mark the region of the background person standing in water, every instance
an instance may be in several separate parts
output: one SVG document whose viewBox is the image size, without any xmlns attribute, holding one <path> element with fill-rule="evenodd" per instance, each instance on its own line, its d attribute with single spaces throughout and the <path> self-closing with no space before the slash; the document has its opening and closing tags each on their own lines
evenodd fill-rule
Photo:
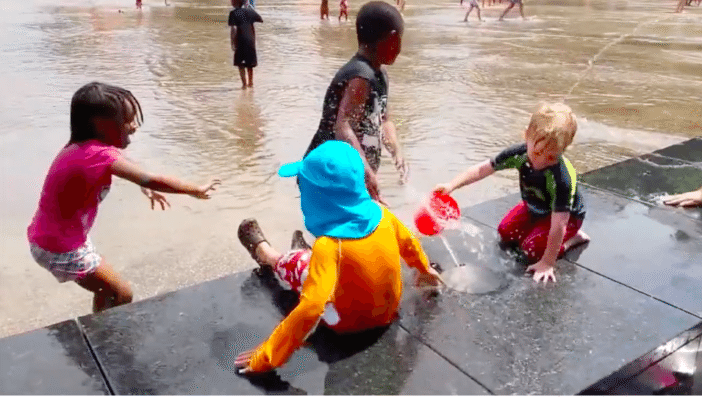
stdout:
<svg viewBox="0 0 702 397">
<path fill-rule="evenodd" d="M 522 19 L 526 19 L 525 18 L 523 10 L 523 0 L 508 0 L 511 2 L 510 3 L 504 11 L 498 20 L 502 21 L 507 13 L 517 4 L 519 5 L 519 11 L 522 18 Z"/>
<path fill-rule="evenodd" d="M 209 193 L 221 182 L 215 179 L 207 184 L 199 186 L 184 182 L 172 177 L 150 174 L 124 158 L 121 152 L 130 142 L 130 137 L 143 120 L 140 105 L 132 93 L 121 88 L 96 82 L 81 87 L 72 97 L 70 118 L 71 134 L 68 144 L 61 149 L 49 168 L 42 190 L 37 210 L 27 230 L 30 251 L 36 262 L 54 275 L 59 282 L 74 281 L 82 287 L 94 293 L 93 310 L 97 312 L 110 307 L 131 302 L 134 296 L 129 285 L 95 249 L 88 234 L 97 215 L 98 206 L 109 192 L 113 175 L 138 184 L 150 200 L 152 209 L 157 201 L 164 210 L 168 203 L 166 198 L 153 190 L 170 193 L 187 194 L 200 199 L 209 199 Z"/>
<path fill-rule="evenodd" d="M 393 5 L 380 1 L 373 1 L 362 6 L 357 16 L 356 26 L 359 49 L 355 55 L 336 73 L 325 94 L 322 116 L 319 126 L 305 154 L 306 157 L 316 147 L 329 140 L 339 140 L 348 142 L 361 154 L 365 167 L 365 177 L 369 192 L 373 199 L 381 201 L 376 174 L 379 168 L 381 156 L 381 142 L 392 155 L 396 167 L 400 172 L 400 179 L 402 183 L 406 182 L 409 169 L 403 157 L 398 143 L 394 124 L 388 120 L 387 104 L 388 98 L 388 78 L 384 65 L 392 65 L 401 51 L 401 43 L 404 25 L 400 13 Z"/>
<path fill-rule="evenodd" d="M 329 5 L 328 0 L 322 0 L 320 8 L 320 19 L 329 19 Z"/>
<path fill-rule="evenodd" d="M 480 12 L 480 8 L 478 4 L 478 0 L 469 0 L 469 8 L 465 16 L 464 21 L 465 22 L 467 22 L 468 18 L 469 15 L 474 8 L 477 10 L 477 14 L 479 21 L 482 21 Z"/>
<path fill-rule="evenodd" d="M 243 7 L 244 0 L 232 0 L 231 4 L 235 9 L 230 12 L 228 20 L 228 24 L 230 27 L 230 35 L 231 47 L 234 54 L 233 62 L 234 66 L 238 67 L 243 89 L 249 87 L 253 87 L 253 68 L 257 66 L 257 55 L 255 43 L 255 33 L 254 22 L 263 22 L 261 17 L 253 8 L 247 7 Z"/>
<path fill-rule="evenodd" d="M 346 21 L 347 19 L 348 21 L 348 0 L 340 0 L 339 7 L 340 8 L 338 20 L 340 21 L 342 16 L 344 16 Z"/>
</svg>

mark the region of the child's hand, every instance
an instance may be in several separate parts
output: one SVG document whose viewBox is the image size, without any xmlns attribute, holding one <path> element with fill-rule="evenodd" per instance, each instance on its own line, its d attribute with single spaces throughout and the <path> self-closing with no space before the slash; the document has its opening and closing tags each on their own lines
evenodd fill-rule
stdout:
<svg viewBox="0 0 702 397">
<path fill-rule="evenodd" d="M 702 187 L 701 189 L 689 192 L 675 195 L 668 197 L 664 200 L 665 205 L 685 207 L 702 206 Z"/>
<path fill-rule="evenodd" d="M 527 267 L 526 272 L 534 271 L 533 277 L 534 281 L 539 282 L 543 279 L 544 283 L 547 284 L 549 279 L 556 283 L 555 270 L 555 265 L 548 265 L 545 261 L 540 261 L 535 264 L 531 265 Z"/>
<path fill-rule="evenodd" d="M 250 350 L 240 353 L 235 360 L 235 365 L 238 370 L 238 374 L 244 374 L 251 373 L 252 371 L 249 365 L 252 357 L 256 349 Z"/>
<path fill-rule="evenodd" d="M 404 185 L 408 181 L 409 175 L 409 164 L 405 161 L 404 157 L 397 157 L 394 162 L 396 168 L 400 173 L 400 184 Z"/>
<path fill-rule="evenodd" d="M 154 210 L 155 208 L 155 203 L 158 202 L 162 208 L 162 210 L 166 210 L 166 206 L 171 207 L 165 196 L 155 191 L 142 187 L 141 190 L 143 194 L 147 196 L 150 200 L 151 204 L 151 209 Z"/>
<path fill-rule="evenodd" d="M 371 197 L 373 199 L 379 202 L 387 207 L 387 205 L 384 201 L 380 196 L 377 177 L 375 173 L 371 171 L 366 167 L 365 178 L 366 186 Z"/>
<path fill-rule="evenodd" d="M 201 199 L 209 199 L 210 197 L 209 191 L 215 191 L 217 186 L 221 185 L 221 180 L 217 179 L 213 179 L 210 183 L 200 186 L 197 190 L 192 196 Z"/>
<path fill-rule="evenodd" d="M 440 274 L 433 268 L 429 266 L 427 273 L 418 272 L 415 276 L 415 284 L 418 288 L 423 289 L 430 289 L 434 290 L 438 292 L 437 287 L 446 285 Z"/>
<path fill-rule="evenodd" d="M 447 183 L 445 184 L 437 184 L 433 190 L 433 192 L 444 194 L 450 194 L 452 191 L 451 185 Z"/>
</svg>

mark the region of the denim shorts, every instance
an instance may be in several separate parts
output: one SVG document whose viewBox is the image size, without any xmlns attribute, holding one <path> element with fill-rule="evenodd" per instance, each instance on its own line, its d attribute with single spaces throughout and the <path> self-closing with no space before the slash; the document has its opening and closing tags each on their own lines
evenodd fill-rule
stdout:
<svg viewBox="0 0 702 397">
<path fill-rule="evenodd" d="M 89 237 L 84 244 L 72 251 L 64 253 L 56 253 L 47 251 L 30 242 L 30 251 L 35 261 L 41 266 L 51 272 L 58 281 L 62 283 L 68 281 L 79 281 L 87 275 L 93 273 L 98 267 L 101 261 L 101 257 L 96 251 Z"/>
</svg>

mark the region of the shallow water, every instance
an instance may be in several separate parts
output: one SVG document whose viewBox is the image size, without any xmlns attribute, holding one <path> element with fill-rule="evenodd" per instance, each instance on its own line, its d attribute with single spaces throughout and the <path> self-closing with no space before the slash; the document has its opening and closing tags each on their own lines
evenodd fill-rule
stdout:
<svg viewBox="0 0 702 397">
<path fill-rule="evenodd" d="M 287 249 L 293 230 L 303 228 L 295 184 L 274 175 L 279 164 L 300 158 L 317 126 L 325 90 L 333 74 L 355 51 L 354 17 L 360 3 L 350 3 L 350 22 L 319 21 L 317 3 L 309 0 L 256 1 L 265 23 L 257 26 L 259 59 L 253 90 L 241 91 L 237 72 L 232 68 L 226 23 L 229 6 L 225 0 L 171 1 L 169 8 L 157 0 L 145 0 L 143 12 L 135 11 L 133 1 L 101 0 L 22 1 L 0 0 L 0 55 L 0 83 L 3 87 L 0 139 L 0 202 L 2 262 L 0 266 L 0 337 L 90 312 L 90 294 L 71 283 L 60 284 L 30 259 L 24 231 L 34 211 L 45 172 L 56 153 L 68 138 L 69 98 L 79 86 L 96 79 L 130 88 L 141 102 L 146 120 L 126 154 L 151 171 L 180 176 L 198 182 L 217 176 L 225 182 L 210 202 L 172 195 L 170 211 L 152 211 L 136 186 L 118 180 L 103 205 L 91 235 L 98 249 L 132 285 L 137 300 L 255 266 L 237 240 L 236 229 L 243 217 L 257 217 L 272 244 Z M 402 54 L 390 69 L 390 110 L 412 171 L 408 185 L 399 187 L 390 159 L 385 159 L 380 172 L 381 190 L 394 211 L 408 223 L 420 199 L 438 182 L 445 182 L 467 167 L 518 141 L 530 113 L 539 101 L 565 98 L 579 117 L 579 133 L 568 155 L 580 173 L 702 134 L 702 8 L 692 7 L 682 14 L 672 14 L 676 2 L 655 0 L 525 1 L 526 22 L 513 10 L 502 24 L 496 20 L 504 5 L 485 7 L 481 24 L 474 13 L 463 23 L 464 10 L 454 1 L 408 2 L 405 11 L 406 27 Z M 454 193 L 462 207 L 517 191 L 515 174 L 507 172 Z"/>
</svg>

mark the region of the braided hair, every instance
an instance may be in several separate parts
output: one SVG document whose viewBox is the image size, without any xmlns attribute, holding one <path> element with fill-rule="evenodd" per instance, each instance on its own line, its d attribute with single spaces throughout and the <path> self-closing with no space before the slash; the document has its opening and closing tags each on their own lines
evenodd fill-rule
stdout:
<svg viewBox="0 0 702 397">
<path fill-rule="evenodd" d="M 71 105 L 70 120 L 71 134 L 68 145 L 98 138 L 98 132 L 93 121 L 95 117 L 111 118 L 118 122 L 123 122 L 127 116 L 127 105 L 131 105 L 136 121 L 140 126 L 143 122 L 143 115 L 141 107 L 138 101 L 130 91 L 119 87 L 97 82 L 91 82 L 78 89 L 72 98 Z"/>
</svg>

